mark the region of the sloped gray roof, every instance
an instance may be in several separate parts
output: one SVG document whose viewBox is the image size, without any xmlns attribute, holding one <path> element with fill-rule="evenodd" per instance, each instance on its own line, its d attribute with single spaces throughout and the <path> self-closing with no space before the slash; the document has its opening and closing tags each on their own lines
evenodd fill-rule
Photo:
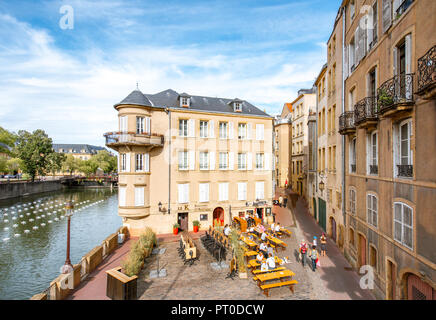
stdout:
<svg viewBox="0 0 436 320">
<path fill-rule="evenodd" d="M 97 154 L 98 151 L 102 150 L 106 150 L 106 148 L 98 146 L 96 146 L 85 144 L 53 144 L 53 148 L 55 152 L 59 152 L 61 148 L 63 153 L 81 153 L 81 149 L 86 151 L 83 153 L 92 154 Z M 72 149 L 72 152 L 70 152 L 70 149 Z"/>
<path fill-rule="evenodd" d="M 248 102 L 243 100 L 240 100 L 242 104 L 242 112 L 235 112 L 231 103 L 236 99 L 230 99 L 213 97 L 197 96 L 190 96 L 190 105 L 189 109 L 193 110 L 204 111 L 215 113 L 226 113 L 250 115 L 254 115 L 268 117 L 272 117 Z M 182 95 L 171 89 L 166 90 L 155 94 L 143 94 L 138 90 L 133 91 L 129 96 L 119 103 L 114 106 L 125 104 L 131 104 L 164 108 L 179 109 L 186 109 L 181 107 L 180 106 L 179 97 Z M 186 93 L 181 94 L 186 96 Z"/>
</svg>

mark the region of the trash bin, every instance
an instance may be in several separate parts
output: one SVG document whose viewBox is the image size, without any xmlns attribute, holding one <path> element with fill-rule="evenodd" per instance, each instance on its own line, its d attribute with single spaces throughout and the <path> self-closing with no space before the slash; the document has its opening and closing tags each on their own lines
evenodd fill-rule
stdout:
<svg viewBox="0 0 436 320">
<path fill-rule="evenodd" d="M 125 234 L 121 233 L 119 233 L 118 236 L 118 244 L 122 244 L 124 242 L 125 238 Z"/>
</svg>

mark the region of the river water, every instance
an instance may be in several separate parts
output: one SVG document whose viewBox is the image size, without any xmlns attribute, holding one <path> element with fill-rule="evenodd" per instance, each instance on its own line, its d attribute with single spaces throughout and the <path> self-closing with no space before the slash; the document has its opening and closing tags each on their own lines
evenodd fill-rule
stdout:
<svg viewBox="0 0 436 320">
<path fill-rule="evenodd" d="M 78 263 L 85 254 L 98 245 L 108 236 L 116 231 L 122 224 L 121 217 L 117 215 L 118 200 L 116 191 L 112 191 L 108 188 L 76 188 L 63 191 L 44 193 L 0 201 L 0 299 L 27 299 L 49 287 L 50 282 L 60 274 L 60 268 L 64 264 L 66 257 L 67 220 L 65 216 L 65 202 L 72 199 L 75 206 L 71 220 L 71 246 L 70 257 L 72 264 Z"/>
</svg>

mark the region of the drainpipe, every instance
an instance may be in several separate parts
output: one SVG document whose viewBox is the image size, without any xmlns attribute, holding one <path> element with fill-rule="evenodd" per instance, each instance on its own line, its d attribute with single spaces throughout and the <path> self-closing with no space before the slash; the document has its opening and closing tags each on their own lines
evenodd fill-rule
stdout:
<svg viewBox="0 0 436 320">
<path fill-rule="evenodd" d="M 345 11 L 345 7 L 342 7 L 342 90 L 341 105 L 342 115 L 345 111 L 345 72 L 344 68 L 345 60 L 345 51 L 346 49 L 345 44 L 346 16 Z M 345 137 L 346 136 L 342 135 L 342 211 L 344 223 L 344 226 L 346 226 L 346 216 L 345 212 L 346 210 L 345 205 L 346 201 L 345 196 L 346 198 L 345 171 Z M 345 237 L 345 235 L 342 236 Z"/>
<path fill-rule="evenodd" d="M 318 166 L 317 167 L 318 162 L 318 120 L 319 122 L 318 115 L 318 111 L 319 103 L 318 96 L 319 92 L 318 91 L 319 89 L 317 85 L 315 85 L 316 91 L 315 89 L 316 95 L 316 109 L 315 136 L 315 160 L 314 164 L 315 174 L 315 185 L 316 197 L 318 194 L 318 170 L 317 172 Z M 317 208 L 314 208 L 314 213 L 316 209 Z M 316 203 L 318 203 L 317 200 Z"/>
<path fill-rule="evenodd" d="M 169 127 L 168 134 L 168 183 L 168 214 L 171 214 L 171 165 L 171 138 L 172 134 L 171 129 L 171 112 L 169 108 L 168 107 L 164 110 L 168 115 L 168 129 Z"/>
</svg>

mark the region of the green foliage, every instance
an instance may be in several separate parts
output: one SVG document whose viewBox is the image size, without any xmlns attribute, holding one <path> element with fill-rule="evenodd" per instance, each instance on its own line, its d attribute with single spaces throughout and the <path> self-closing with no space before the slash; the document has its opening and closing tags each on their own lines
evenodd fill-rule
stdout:
<svg viewBox="0 0 436 320">
<path fill-rule="evenodd" d="M 7 159 L 5 157 L 1 157 L 0 155 L 0 173 L 6 173 L 7 171 Z"/>
<path fill-rule="evenodd" d="M 193 226 L 200 226 L 200 222 L 198 220 L 194 220 L 193 222 Z"/>
<path fill-rule="evenodd" d="M 24 130 L 19 130 L 14 151 L 15 155 L 22 160 L 22 171 L 29 174 L 33 182 L 36 174 L 44 175 L 48 162 L 48 156 L 54 152 L 52 144 L 52 139 L 42 130 L 38 129 L 31 133 Z"/>
<path fill-rule="evenodd" d="M 71 176 L 73 172 L 79 169 L 82 160 L 74 158 L 74 156 L 70 154 L 67 154 L 62 166 L 63 171 L 69 172 L 70 174 Z"/>
<path fill-rule="evenodd" d="M 393 100 L 392 96 L 388 94 L 386 90 L 382 89 L 380 89 L 378 94 L 378 98 L 377 101 L 378 101 L 377 105 L 379 110 L 380 110 L 380 107 L 387 106 L 389 106 L 393 104 Z"/>
<path fill-rule="evenodd" d="M 75 160 L 79 160 L 78 163 L 78 170 L 82 172 L 87 176 L 89 176 L 95 174 L 95 173 L 98 168 L 98 164 L 94 161 L 93 160 L 91 156 L 91 159 L 87 160 L 83 160 L 77 159 Z"/>
<path fill-rule="evenodd" d="M 6 161 L 6 172 L 10 173 L 11 174 L 16 174 L 19 170 L 23 168 L 23 162 L 21 159 L 17 158 L 11 158 Z"/>
<path fill-rule="evenodd" d="M 116 172 L 117 170 L 117 158 L 109 153 L 108 151 L 104 150 L 100 150 L 97 154 L 92 156 L 90 160 L 96 167 L 101 169 L 106 173 Z"/>
<path fill-rule="evenodd" d="M 15 143 L 17 139 L 17 135 L 1 127 L 0 128 L 0 143 L 2 143 L 12 148 L 13 148 Z M 9 155 L 12 155 L 11 151 L 7 148 L 3 147 L 5 146 L 0 145 L 0 153 L 5 153 Z"/>
<path fill-rule="evenodd" d="M 235 254 L 238 267 L 238 271 L 241 273 L 245 273 L 246 272 L 246 268 L 244 255 L 244 251 L 241 244 L 239 240 L 239 234 L 237 230 L 233 229 L 232 229 L 229 236 L 230 243 L 233 249 L 234 253 Z"/>
<path fill-rule="evenodd" d="M 174 223 L 176 224 L 173 224 L 173 228 L 176 229 L 180 228 L 180 225 L 178 223 Z"/>
<path fill-rule="evenodd" d="M 67 158 L 65 154 L 61 153 L 54 152 L 50 154 L 49 154 L 47 158 L 48 158 L 47 172 L 49 172 L 53 175 L 55 175 L 57 171 L 61 170 L 63 165 L 63 163 L 66 159 Z"/>
</svg>

